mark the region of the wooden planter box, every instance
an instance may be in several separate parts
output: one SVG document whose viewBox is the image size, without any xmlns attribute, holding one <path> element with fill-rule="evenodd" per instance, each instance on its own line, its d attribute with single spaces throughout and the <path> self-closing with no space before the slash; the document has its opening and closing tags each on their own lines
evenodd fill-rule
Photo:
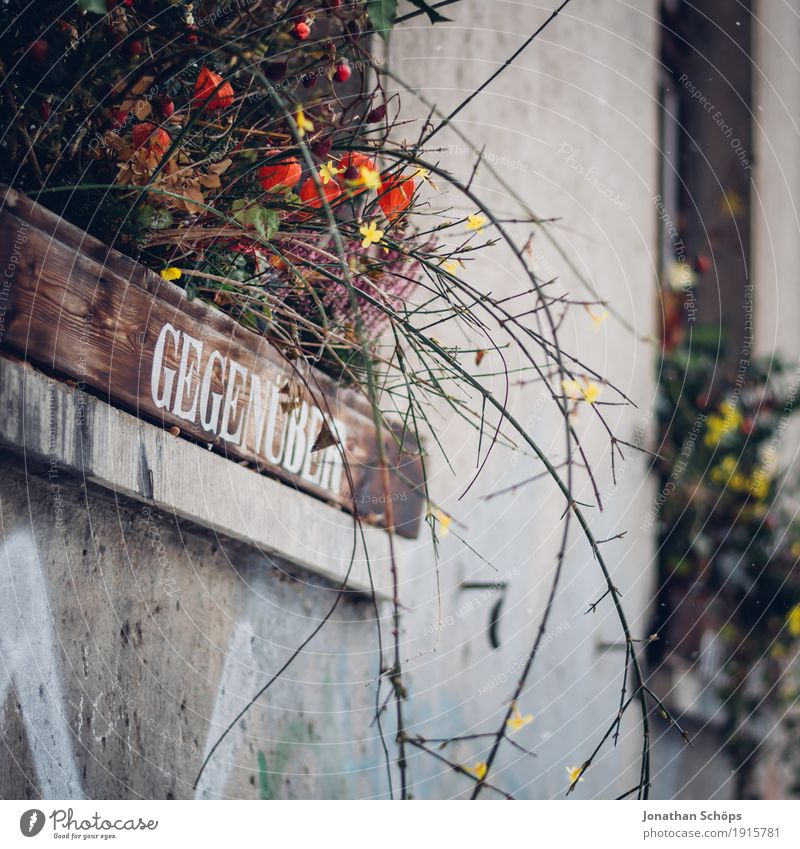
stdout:
<svg viewBox="0 0 800 849">
<path fill-rule="evenodd" d="M 182 290 L 11 189 L 0 187 L 0 261 L 4 270 L 0 288 L 0 350 L 55 375 L 78 382 L 78 387 L 134 414 L 208 446 L 263 473 L 359 515 L 370 522 L 385 525 L 386 499 L 378 459 L 377 433 L 368 403 L 352 389 L 340 387 L 328 375 L 287 362 L 266 339 L 244 328 L 224 314 L 196 300 L 190 302 Z M 397 533 L 410 538 L 417 536 L 423 508 L 421 462 L 415 445 L 401 452 L 393 435 L 384 433 L 384 444 L 391 463 L 390 494 Z M 324 423 L 341 443 L 312 451 Z"/>
</svg>

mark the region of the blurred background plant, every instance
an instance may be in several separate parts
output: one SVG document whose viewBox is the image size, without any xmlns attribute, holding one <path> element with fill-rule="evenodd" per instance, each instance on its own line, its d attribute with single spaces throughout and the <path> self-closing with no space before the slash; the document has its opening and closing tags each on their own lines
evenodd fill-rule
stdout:
<svg viewBox="0 0 800 849">
<path fill-rule="evenodd" d="M 792 427 L 800 378 L 781 358 L 753 359 L 742 369 L 728 363 L 717 326 L 697 325 L 690 332 L 669 334 L 660 365 L 658 474 L 660 490 L 652 517 L 658 528 L 659 592 L 653 629 L 660 637 L 649 646 L 651 667 L 675 666 L 676 691 L 665 698 L 669 704 L 679 700 L 680 678 L 696 670 L 709 698 L 703 720 L 719 726 L 736 774 L 736 798 L 746 798 L 751 791 L 750 780 L 763 744 L 799 697 L 788 673 L 800 646 L 800 525 L 796 520 L 798 482 L 781 471 L 781 456 L 793 446 Z M 684 295 L 673 290 L 665 294 L 666 300 L 681 300 Z"/>
</svg>

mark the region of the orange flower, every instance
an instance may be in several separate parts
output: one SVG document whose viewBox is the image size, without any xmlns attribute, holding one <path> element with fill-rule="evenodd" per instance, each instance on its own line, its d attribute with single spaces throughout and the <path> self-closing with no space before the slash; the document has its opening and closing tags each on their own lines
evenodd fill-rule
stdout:
<svg viewBox="0 0 800 849">
<path fill-rule="evenodd" d="M 300 192 L 300 198 L 305 205 L 315 208 L 322 208 L 323 204 L 323 200 L 317 187 L 312 178 L 308 178 L 303 185 Z M 322 187 L 325 198 L 330 206 L 341 196 L 341 190 L 335 182 L 331 181 Z"/>
<path fill-rule="evenodd" d="M 146 147 L 148 151 L 163 156 L 171 144 L 171 140 L 169 134 L 163 129 L 150 122 L 138 123 L 133 129 L 132 134 L 132 142 L 136 150 Z"/>
<path fill-rule="evenodd" d="M 382 188 L 378 198 L 378 202 L 387 220 L 400 215 L 407 209 L 411 202 L 416 188 L 413 179 L 396 176 L 383 177 Z"/>
<path fill-rule="evenodd" d="M 227 108 L 233 103 L 234 93 L 232 85 L 228 82 L 222 83 L 223 77 L 203 66 L 198 76 L 195 84 L 193 101 L 199 105 L 204 105 L 205 109 L 213 111 Z"/>
<path fill-rule="evenodd" d="M 302 169 L 296 157 L 290 157 L 275 164 L 262 166 L 258 171 L 258 181 L 265 192 L 281 189 L 291 189 L 299 182 Z"/>
</svg>

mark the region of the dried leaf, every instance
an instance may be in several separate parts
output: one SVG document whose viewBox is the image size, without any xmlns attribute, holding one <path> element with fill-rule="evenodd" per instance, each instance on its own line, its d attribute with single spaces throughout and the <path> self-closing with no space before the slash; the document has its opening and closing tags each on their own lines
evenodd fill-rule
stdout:
<svg viewBox="0 0 800 849">
<path fill-rule="evenodd" d="M 208 166 L 208 171 L 214 174 L 218 175 L 223 173 L 230 167 L 232 163 L 232 159 L 226 159 L 219 162 L 212 164 Z"/>
<path fill-rule="evenodd" d="M 339 443 L 339 439 L 332 431 L 327 421 L 323 420 L 320 430 L 315 440 L 311 449 L 311 453 L 328 448 Z"/>
<path fill-rule="evenodd" d="M 220 178 L 215 174 L 210 174 L 206 175 L 200 175 L 197 177 L 199 184 L 206 188 L 219 188 L 221 184 Z"/>
<path fill-rule="evenodd" d="M 201 191 L 197 188 L 191 186 L 184 189 L 183 192 L 184 197 L 183 199 L 188 212 L 201 212 L 205 203 L 205 198 Z"/>
<path fill-rule="evenodd" d="M 481 349 L 476 352 L 475 359 L 475 365 L 479 367 L 487 352 L 483 349 Z"/>
<path fill-rule="evenodd" d="M 141 99 L 136 101 L 134 108 L 134 114 L 139 121 L 143 121 L 152 114 L 152 107 L 149 101 Z"/>
<path fill-rule="evenodd" d="M 131 93 L 138 95 L 144 94 L 147 90 L 151 88 L 154 82 L 155 78 L 153 75 L 143 75 L 131 88 Z"/>
</svg>

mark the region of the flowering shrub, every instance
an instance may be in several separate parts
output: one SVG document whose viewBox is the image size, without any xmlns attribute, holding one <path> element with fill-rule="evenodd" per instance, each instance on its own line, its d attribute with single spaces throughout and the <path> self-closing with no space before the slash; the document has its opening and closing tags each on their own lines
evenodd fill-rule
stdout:
<svg viewBox="0 0 800 849">
<path fill-rule="evenodd" d="M 368 88 L 370 32 L 390 28 L 396 4 L 313 2 L 298 6 L 282 2 L 219 3 L 177 3 L 166 0 L 83 1 L 73 4 L 41 3 L 38 15 L 20 14 L 26 4 L 11 2 L 1 7 L 2 50 L 8 94 L 2 106 L 4 122 L 13 129 L 5 136 L 2 179 L 30 192 L 74 222 L 184 286 L 191 297 L 208 299 L 254 329 L 308 342 L 312 351 L 347 380 L 355 379 L 334 351 L 356 346 L 357 304 L 364 308 L 363 328 L 372 337 L 386 325 L 384 306 L 397 309 L 420 276 L 422 263 L 435 270 L 442 260 L 432 239 L 418 240 L 409 219 L 426 174 L 388 140 L 387 126 L 393 107 L 378 83 Z M 351 281 L 342 281 L 342 260 L 350 265 Z M 420 3 L 434 21 L 445 19 Z"/>
<path fill-rule="evenodd" d="M 658 465 L 663 496 L 659 524 L 660 589 L 656 628 L 661 638 L 650 646 L 655 663 L 675 655 L 692 664 L 699 659 L 694 637 L 685 629 L 684 606 L 695 622 L 699 615 L 702 628 L 716 633 L 719 662 L 711 677 L 725 718 L 726 745 L 735 762 L 744 794 L 747 770 L 761 740 L 759 717 L 772 710 L 782 712 L 781 702 L 798 698 L 783 675 L 788 660 L 800 647 L 800 528 L 794 519 L 795 483 L 780 472 L 780 461 L 796 406 L 800 378 L 779 361 L 754 360 L 744 369 L 720 366 L 717 334 L 700 327 L 681 344 L 666 351 L 661 364 L 659 417 L 661 430 Z"/>
</svg>

